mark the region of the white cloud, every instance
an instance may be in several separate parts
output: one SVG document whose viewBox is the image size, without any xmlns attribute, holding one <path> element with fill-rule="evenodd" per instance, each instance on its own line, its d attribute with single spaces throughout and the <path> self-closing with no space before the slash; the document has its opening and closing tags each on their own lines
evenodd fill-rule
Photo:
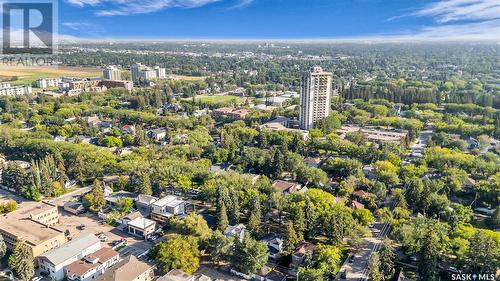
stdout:
<svg viewBox="0 0 500 281">
<path fill-rule="evenodd" d="M 145 14 L 155 12 L 163 9 L 176 7 L 183 8 L 196 8 L 220 1 L 222 0 L 65 0 L 74 6 L 81 7 L 87 6 L 100 7 L 95 11 L 96 15 L 103 16 L 131 15 L 134 14 Z M 237 0 L 243 2 L 251 2 L 251 0 Z"/>
<path fill-rule="evenodd" d="M 429 16 L 434 18 L 439 23 L 446 23 L 455 21 L 474 20 L 472 21 L 481 20 L 488 20 L 500 18 L 500 1 L 496 0 L 446 0 L 433 3 L 411 14 L 415 16 Z"/>
<path fill-rule="evenodd" d="M 496 39 L 500 38 L 500 0 L 439 0 L 423 7 L 411 13 L 387 19 L 390 21 L 407 17 L 426 17 L 430 18 L 434 21 L 434 25 L 428 25 L 403 36 L 409 36 L 421 39 L 455 39 L 460 40 L 469 39 L 473 40 Z"/>
</svg>

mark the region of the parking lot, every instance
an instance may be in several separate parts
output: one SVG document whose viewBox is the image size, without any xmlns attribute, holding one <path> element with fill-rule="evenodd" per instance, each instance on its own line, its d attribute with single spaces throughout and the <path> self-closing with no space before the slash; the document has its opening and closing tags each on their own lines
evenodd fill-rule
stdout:
<svg viewBox="0 0 500 281">
<path fill-rule="evenodd" d="M 106 245 L 110 247 L 110 243 L 115 240 L 120 240 L 125 239 L 128 245 L 118 250 L 123 258 L 129 255 L 139 255 L 148 250 L 152 246 L 151 242 L 142 240 L 138 237 L 130 235 L 125 231 L 120 230 L 118 227 L 114 227 L 106 224 L 98 216 L 89 213 L 81 214 L 77 216 L 70 213 L 64 210 L 60 210 L 60 223 L 55 226 L 63 231 L 69 230 L 69 237 L 75 238 L 83 234 L 91 233 L 94 234 L 103 233 L 107 238 Z M 84 229 L 79 228 L 81 224 L 85 225 Z"/>
</svg>

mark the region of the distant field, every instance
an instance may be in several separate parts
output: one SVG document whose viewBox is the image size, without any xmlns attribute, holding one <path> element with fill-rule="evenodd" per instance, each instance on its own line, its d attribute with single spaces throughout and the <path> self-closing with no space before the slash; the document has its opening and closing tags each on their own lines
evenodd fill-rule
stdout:
<svg viewBox="0 0 500 281">
<path fill-rule="evenodd" d="M 219 95 L 209 96 L 201 95 L 203 96 L 198 96 L 194 99 L 204 102 L 209 103 L 237 103 L 235 104 L 241 103 L 244 101 L 243 99 L 238 97 L 227 95 Z"/>
<path fill-rule="evenodd" d="M 97 68 L 66 67 L 51 67 L 47 66 L 43 67 L 17 67 L 10 66 L 0 65 L 0 79 L 5 81 L 10 79 L 15 76 L 18 78 L 16 81 L 12 81 L 13 84 L 30 84 L 39 78 L 55 78 L 63 76 L 80 77 L 98 77 L 102 76 L 101 70 Z"/>
<path fill-rule="evenodd" d="M 191 81 L 193 82 L 198 81 L 202 81 L 206 79 L 208 77 L 206 76 L 193 76 L 175 75 L 170 75 L 176 79 L 186 81 Z"/>
</svg>

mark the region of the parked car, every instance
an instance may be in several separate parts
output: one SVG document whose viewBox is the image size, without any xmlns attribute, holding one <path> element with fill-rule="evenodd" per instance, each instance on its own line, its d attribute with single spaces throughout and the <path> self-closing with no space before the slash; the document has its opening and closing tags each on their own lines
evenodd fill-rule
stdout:
<svg viewBox="0 0 500 281">
<path fill-rule="evenodd" d="M 85 224 L 80 224 L 77 228 L 80 230 L 85 230 L 86 227 Z"/>
<path fill-rule="evenodd" d="M 104 234 L 102 233 L 97 236 L 102 242 L 104 242 L 108 240 L 108 237 Z"/>
<path fill-rule="evenodd" d="M 355 258 L 354 255 L 351 255 L 349 258 L 348 262 L 351 263 L 353 263 Z"/>
</svg>

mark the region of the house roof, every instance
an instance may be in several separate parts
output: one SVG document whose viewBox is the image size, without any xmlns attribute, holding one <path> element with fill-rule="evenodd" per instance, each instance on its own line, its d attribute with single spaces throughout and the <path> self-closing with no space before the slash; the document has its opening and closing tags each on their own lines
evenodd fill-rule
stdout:
<svg viewBox="0 0 500 281">
<path fill-rule="evenodd" d="M 149 227 L 153 225 L 155 225 L 155 221 L 153 221 L 143 217 L 138 217 L 128 222 L 128 225 L 139 229 L 144 229 Z"/>
<path fill-rule="evenodd" d="M 300 242 L 295 249 L 294 255 L 299 256 L 303 256 L 307 253 L 313 253 L 316 248 L 317 247 L 313 244 L 308 242 Z"/>
<path fill-rule="evenodd" d="M 146 204 L 150 204 L 158 200 L 158 198 L 153 196 L 143 194 L 139 194 L 136 202 Z"/>
<path fill-rule="evenodd" d="M 162 198 L 153 203 L 152 205 L 160 207 L 168 206 L 170 207 L 174 207 L 179 205 L 183 203 L 184 201 L 180 199 L 176 196 L 170 195 L 167 196 Z"/>
<path fill-rule="evenodd" d="M 360 197 L 364 197 L 369 195 L 369 193 L 363 190 L 357 190 L 353 192 L 353 195 Z"/>
<path fill-rule="evenodd" d="M 156 280 L 157 281 L 189 281 L 193 280 L 193 276 L 187 273 L 177 269 L 173 269 L 168 272 L 168 273 L 161 277 Z"/>
<path fill-rule="evenodd" d="M 69 264 L 66 268 L 67 275 L 73 275 L 82 276 L 90 270 L 98 266 L 119 255 L 116 251 L 110 248 L 101 248 L 101 249 L 87 256 L 82 259 Z M 98 259 L 98 262 L 92 263 L 86 260 L 95 260 Z"/>
<path fill-rule="evenodd" d="M 351 205 L 350 204 L 351 208 L 356 209 L 361 209 L 365 208 L 364 204 L 361 203 L 355 200 L 352 200 Z"/>
<path fill-rule="evenodd" d="M 287 275 L 281 272 L 274 270 L 273 270 L 270 272 L 265 276 L 266 280 L 277 281 L 282 281 L 286 279 Z"/>
<path fill-rule="evenodd" d="M 130 255 L 122 261 L 115 266 L 107 270 L 106 272 L 93 280 L 100 281 L 131 281 L 136 279 L 136 278 L 152 268 L 152 266 L 145 262 L 138 260 L 134 255 Z"/>
<path fill-rule="evenodd" d="M 291 193 L 295 191 L 298 187 L 300 185 L 294 182 L 290 182 L 281 180 L 277 180 L 273 183 L 272 187 L 280 190 L 284 192 L 288 192 Z"/>
<path fill-rule="evenodd" d="M 99 238 L 92 234 L 85 234 L 74 239 L 64 244 L 57 248 L 51 250 L 41 255 L 41 257 L 47 260 L 53 264 L 53 265 L 57 265 L 62 263 L 73 257 L 78 255 L 84 250 L 95 244 L 100 242 Z"/>
</svg>

